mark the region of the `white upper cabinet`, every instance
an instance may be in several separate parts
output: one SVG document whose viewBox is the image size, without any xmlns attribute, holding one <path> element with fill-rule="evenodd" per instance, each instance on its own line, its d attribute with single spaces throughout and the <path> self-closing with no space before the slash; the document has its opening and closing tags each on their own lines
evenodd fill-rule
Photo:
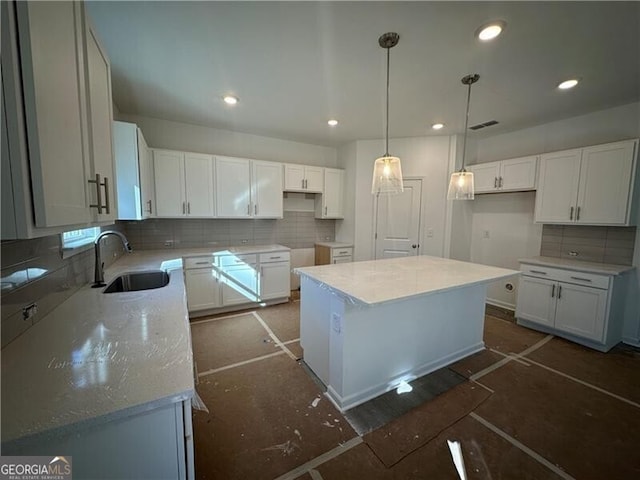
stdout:
<svg viewBox="0 0 640 480">
<path fill-rule="evenodd" d="M 22 114 L 27 127 L 23 133 L 27 146 L 25 152 L 27 164 L 25 175 L 30 171 L 35 227 L 48 227 L 87 223 L 92 220 L 92 213 L 88 207 L 87 182 L 91 173 L 87 130 L 84 50 L 83 46 L 84 18 L 83 5 L 78 2 L 3 2 L 3 37 L 10 33 L 4 28 L 6 20 L 10 22 L 12 15 L 5 15 L 5 7 L 16 9 L 17 25 L 11 25 L 15 30 L 8 48 L 19 47 L 19 51 L 6 52 L 4 40 L 2 56 L 4 77 L 5 53 L 15 54 L 14 62 L 4 80 L 8 84 L 8 76 L 11 80 L 22 79 L 21 83 L 13 82 L 12 101 L 19 104 L 23 102 L 24 111 L 7 112 L 10 134 L 14 123 L 20 123 Z"/>
<path fill-rule="evenodd" d="M 209 218 L 214 216 L 213 180 L 213 157 L 210 155 L 163 150 L 153 150 L 153 165 L 155 182 L 156 210 L 156 217 L 202 217 Z"/>
<path fill-rule="evenodd" d="M 99 222 L 113 222 L 117 217 L 116 181 L 114 163 L 112 123 L 113 123 L 110 63 L 105 51 L 101 46 L 92 26 L 87 21 L 86 44 L 87 95 L 88 101 L 88 114 L 90 129 L 90 141 L 92 186 L 89 190 L 90 205 L 94 205 L 95 220 Z"/>
<path fill-rule="evenodd" d="M 473 165 L 467 167 L 468 171 L 473 172 L 474 176 L 474 187 L 475 193 L 496 193 L 501 192 L 534 190 L 536 187 L 536 180 L 538 160 L 537 156 L 525 157 Z"/>
<path fill-rule="evenodd" d="M 324 181 L 323 168 L 319 167 L 291 164 L 284 164 L 285 171 L 284 176 L 284 191 L 294 191 L 312 193 L 323 193 Z"/>
<path fill-rule="evenodd" d="M 149 218 L 155 216 L 155 190 L 153 166 L 151 151 L 148 146 L 144 138 L 141 130 L 137 127 L 137 146 L 139 173 L 141 205 L 142 215 L 143 218 Z"/>
<path fill-rule="evenodd" d="M 217 216 L 229 218 L 283 218 L 283 206 L 282 163 L 262 161 L 239 158 L 216 156 L 215 165 Z"/>
<path fill-rule="evenodd" d="M 161 150 L 153 150 L 153 160 L 156 200 L 156 215 L 159 217 L 179 217 L 185 215 L 186 211 L 184 185 L 184 154 L 180 152 Z"/>
<path fill-rule="evenodd" d="M 192 217 L 212 217 L 215 213 L 214 209 L 213 180 L 213 158 L 211 155 L 191 153 L 185 153 L 184 156 L 186 215 Z"/>
<path fill-rule="evenodd" d="M 324 168 L 324 194 L 316 196 L 315 202 L 315 218 L 344 218 L 344 170 L 338 169 Z"/>
<path fill-rule="evenodd" d="M 631 213 L 638 143 L 637 139 L 541 155 L 541 161 L 535 215 L 535 222 L 547 223 L 603 225 L 628 225 L 633 224 Z"/>
<path fill-rule="evenodd" d="M 252 216 L 251 193 L 251 161 L 247 159 L 216 156 L 215 163 L 216 197 L 217 217 L 242 218 L 249 218 Z"/>
<path fill-rule="evenodd" d="M 283 168 L 281 163 L 270 162 L 253 160 L 252 163 L 251 196 L 253 204 L 253 214 L 254 218 L 283 218 Z"/>
<path fill-rule="evenodd" d="M 11 178 L 15 213 L 15 238 L 28 238 L 51 234 L 93 224 L 114 221 L 116 212 L 111 135 L 111 93 L 109 61 L 85 18 L 84 3 L 77 2 L 2 2 L 2 70 L 10 172 L 2 171 Z M 96 182 L 96 174 L 100 175 L 100 182 Z"/>
</svg>

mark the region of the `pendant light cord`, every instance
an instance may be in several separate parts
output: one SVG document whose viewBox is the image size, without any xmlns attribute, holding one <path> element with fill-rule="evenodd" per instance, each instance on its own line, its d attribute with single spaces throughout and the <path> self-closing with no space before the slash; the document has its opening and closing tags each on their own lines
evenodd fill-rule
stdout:
<svg viewBox="0 0 640 480">
<path fill-rule="evenodd" d="M 464 168 L 465 159 L 466 151 L 466 146 L 468 126 L 469 114 L 469 110 L 471 91 L 471 87 L 472 83 L 468 83 L 468 91 L 465 122 L 463 142 L 462 165 L 461 171 L 465 171 Z"/>
<path fill-rule="evenodd" d="M 389 151 L 388 147 L 389 141 L 389 77 L 390 65 L 390 48 L 387 48 L 387 59 L 386 82 L 386 124 L 385 147 L 385 157 L 389 157 Z"/>
</svg>

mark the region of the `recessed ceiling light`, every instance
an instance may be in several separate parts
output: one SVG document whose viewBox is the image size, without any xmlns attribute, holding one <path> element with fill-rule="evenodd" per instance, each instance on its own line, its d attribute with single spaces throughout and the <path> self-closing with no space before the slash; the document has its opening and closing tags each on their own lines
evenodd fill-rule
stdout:
<svg viewBox="0 0 640 480">
<path fill-rule="evenodd" d="M 444 126 L 444 124 L 442 123 L 436 123 L 432 125 L 432 129 L 437 130 L 439 130 L 443 128 Z"/>
<path fill-rule="evenodd" d="M 327 121 L 328 125 L 333 127 L 338 125 L 338 121 L 335 119 L 331 119 Z"/>
<path fill-rule="evenodd" d="M 506 22 L 499 20 L 498 21 L 494 21 L 481 26 L 476 32 L 477 38 L 482 41 L 488 41 L 493 39 L 500 35 L 506 26 Z"/>
<path fill-rule="evenodd" d="M 223 97 L 223 101 L 229 105 L 235 105 L 238 103 L 239 99 L 236 97 L 232 95 L 226 95 Z"/>
<path fill-rule="evenodd" d="M 579 79 L 569 79 L 558 84 L 557 88 L 564 90 L 570 89 L 574 87 L 579 83 Z"/>
</svg>

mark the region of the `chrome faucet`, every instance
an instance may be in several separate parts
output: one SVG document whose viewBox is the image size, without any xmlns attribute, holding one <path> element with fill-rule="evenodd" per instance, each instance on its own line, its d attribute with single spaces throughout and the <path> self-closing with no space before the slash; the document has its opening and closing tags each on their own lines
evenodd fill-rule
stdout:
<svg viewBox="0 0 640 480">
<path fill-rule="evenodd" d="M 94 242 L 95 261 L 94 280 L 93 288 L 97 288 L 105 286 L 103 268 L 104 264 L 101 260 L 100 242 L 103 237 L 110 235 L 114 235 L 120 238 L 126 252 L 132 252 L 132 249 L 125 235 L 117 231 L 105 231 L 100 233 Z"/>
</svg>

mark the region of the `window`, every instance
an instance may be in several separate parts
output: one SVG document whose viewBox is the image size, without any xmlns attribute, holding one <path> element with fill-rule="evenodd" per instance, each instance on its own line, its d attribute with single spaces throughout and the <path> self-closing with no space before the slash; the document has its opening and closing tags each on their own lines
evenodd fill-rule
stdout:
<svg viewBox="0 0 640 480">
<path fill-rule="evenodd" d="M 61 235 L 62 251 L 63 258 L 65 258 L 80 252 L 87 250 L 101 232 L 100 227 L 93 227 L 84 229 L 76 230 L 65 232 Z"/>
</svg>

